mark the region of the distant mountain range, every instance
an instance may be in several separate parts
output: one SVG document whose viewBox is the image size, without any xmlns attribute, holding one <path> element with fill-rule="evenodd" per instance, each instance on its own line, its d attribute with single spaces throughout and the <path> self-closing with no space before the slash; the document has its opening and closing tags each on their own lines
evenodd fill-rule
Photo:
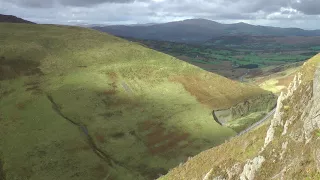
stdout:
<svg viewBox="0 0 320 180">
<path fill-rule="evenodd" d="M 284 28 L 252 25 L 244 23 L 226 24 L 219 23 L 214 21 L 203 19 L 189 19 L 187 20 L 179 21 L 159 24 L 143 25 L 116 25 L 100 27 L 99 26 L 91 27 L 94 29 L 109 33 L 118 36 L 124 37 L 128 37 L 140 39 L 145 39 L 167 41 L 179 42 L 192 43 L 198 43 L 205 42 L 216 37 L 223 36 L 245 35 L 262 36 L 320 36 L 320 30 L 305 30 L 298 28 Z"/>
<path fill-rule="evenodd" d="M 34 22 L 28 21 L 21 18 L 19 18 L 15 16 L 10 15 L 6 15 L 0 14 L 0 22 L 13 23 L 22 23 L 35 24 Z"/>
</svg>

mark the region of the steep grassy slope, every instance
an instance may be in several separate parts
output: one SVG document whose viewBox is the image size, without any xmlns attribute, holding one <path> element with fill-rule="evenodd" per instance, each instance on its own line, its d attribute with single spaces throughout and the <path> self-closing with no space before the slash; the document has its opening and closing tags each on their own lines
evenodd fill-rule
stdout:
<svg viewBox="0 0 320 180">
<path fill-rule="evenodd" d="M 0 169 L 0 175 L 8 179 L 78 179 L 152 179 L 183 161 L 187 158 L 222 142 L 236 133 L 232 130 L 218 125 L 213 119 L 211 112 L 216 108 L 227 108 L 242 101 L 262 95 L 271 94 L 254 86 L 244 85 L 205 71 L 169 56 L 112 36 L 92 30 L 74 27 L 46 25 L 0 24 Z"/>
<path fill-rule="evenodd" d="M 224 144 L 203 152 L 192 158 L 184 164 L 171 170 L 167 175 L 159 179 L 164 180 L 182 180 L 201 179 L 205 180 L 214 179 L 233 179 L 250 180 L 257 179 L 261 180 L 270 179 L 297 179 L 313 180 L 320 179 L 320 118 L 319 114 L 320 108 L 320 54 L 307 61 L 299 71 L 286 92 L 281 95 L 278 101 L 278 106 L 274 118 L 269 122 L 263 125 L 251 132 L 242 136 L 234 138 Z"/>
</svg>

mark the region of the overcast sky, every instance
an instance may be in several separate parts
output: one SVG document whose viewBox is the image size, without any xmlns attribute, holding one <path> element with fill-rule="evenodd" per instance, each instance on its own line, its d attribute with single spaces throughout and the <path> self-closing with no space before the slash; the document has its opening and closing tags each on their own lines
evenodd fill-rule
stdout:
<svg viewBox="0 0 320 180">
<path fill-rule="evenodd" d="M 263 25 L 268 25 L 282 27 L 298 27 L 306 29 L 320 29 L 320 0 L 0 0 L 0 14 L 8 14 L 17 16 L 39 23 L 73 24 L 77 23 L 100 24 L 125 24 L 148 23 L 159 23 L 194 18 L 202 18 L 209 19 L 224 23 L 244 22 L 252 24 Z"/>
</svg>

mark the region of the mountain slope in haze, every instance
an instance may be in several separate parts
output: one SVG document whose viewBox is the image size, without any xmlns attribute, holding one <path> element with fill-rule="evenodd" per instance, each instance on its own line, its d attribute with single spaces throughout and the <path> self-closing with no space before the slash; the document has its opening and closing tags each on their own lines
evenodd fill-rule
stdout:
<svg viewBox="0 0 320 180">
<path fill-rule="evenodd" d="M 229 108 L 247 101 L 258 102 L 263 99 L 262 103 L 253 103 L 255 108 L 261 105 L 260 111 L 269 111 L 265 99 L 273 101 L 274 95 L 255 86 L 242 84 L 208 72 L 172 57 L 110 35 L 90 29 L 66 26 L 0 23 L 0 178 L 11 179 L 59 179 L 63 180 L 130 179 L 139 180 L 156 178 L 189 157 L 221 143 L 226 139 L 237 134 L 234 130 L 221 126 L 213 119 L 212 110 Z"/>
<path fill-rule="evenodd" d="M 188 19 L 188 20 L 158 24 L 147 26 L 130 26 L 120 25 L 100 27 L 93 27 L 94 29 L 109 33 L 117 36 L 126 37 L 130 37 L 140 39 L 145 39 L 167 41 L 182 42 L 195 43 L 199 43 L 204 42 L 212 38 L 220 36 L 235 35 L 252 35 L 275 36 L 320 36 L 320 30 L 305 30 L 297 28 L 283 28 L 263 26 L 257 26 L 244 23 L 228 24 L 223 24 L 213 21 L 202 19 Z"/>
<path fill-rule="evenodd" d="M 15 16 L 10 15 L 6 15 L 0 14 L 0 22 L 11 23 L 22 23 L 35 24 L 35 23 L 25 20 L 21 18 L 19 18 Z"/>
<path fill-rule="evenodd" d="M 204 44 L 208 45 L 212 45 L 229 47 L 236 48 L 248 48 L 263 49 L 260 47 L 264 47 L 264 49 L 273 49 L 281 47 L 285 50 L 293 47 L 297 49 L 302 49 L 306 47 L 312 47 L 312 46 L 316 47 L 320 45 L 320 36 L 308 36 L 310 37 L 302 36 L 263 36 L 241 35 L 231 35 L 229 36 L 222 36 L 213 38 L 209 40 Z"/>
<path fill-rule="evenodd" d="M 310 179 L 315 180 L 320 179 L 320 79 L 320 54 L 307 61 L 297 73 L 287 90 L 282 93 L 279 97 L 276 111 L 274 117 L 267 123 L 249 133 L 239 137 L 233 138 L 229 141 L 219 146 L 203 152 L 189 160 L 184 164 L 171 170 L 167 175 L 160 178 L 162 180 L 182 180 L 201 179 L 205 180 L 214 179 L 229 179 L 252 180 L 257 179 L 261 180 L 270 179 Z"/>
</svg>

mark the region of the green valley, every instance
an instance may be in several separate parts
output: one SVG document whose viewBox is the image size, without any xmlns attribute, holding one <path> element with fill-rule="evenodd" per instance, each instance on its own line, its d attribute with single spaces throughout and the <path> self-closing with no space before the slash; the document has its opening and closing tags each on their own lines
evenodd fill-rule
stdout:
<svg viewBox="0 0 320 180">
<path fill-rule="evenodd" d="M 0 23 L 0 165 L 0 176 L 6 180 L 17 179 L 66 179 L 71 180 L 106 179 L 110 180 L 139 179 L 154 179 L 200 152 L 222 143 L 236 134 L 234 129 L 219 125 L 214 119 L 212 114 L 213 110 L 234 108 L 245 101 L 252 102 L 253 106 L 240 106 L 247 110 L 233 114 L 242 118 L 268 112 L 272 109 L 275 103 L 275 95 L 254 85 L 243 84 L 209 72 L 168 55 L 144 47 L 136 43 L 90 29 L 68 26 Z"/>
</svg>

